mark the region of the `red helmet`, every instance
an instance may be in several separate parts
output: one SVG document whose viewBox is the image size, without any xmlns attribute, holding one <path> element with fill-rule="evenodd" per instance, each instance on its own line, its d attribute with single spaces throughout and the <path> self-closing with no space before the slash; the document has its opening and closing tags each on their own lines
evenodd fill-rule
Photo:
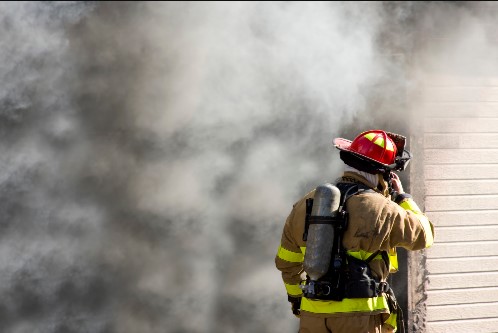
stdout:
<svg viewBox="0 0 498 333">
<path fill-rule="evenodd" d="M 352 141 L 340 138 L 335 138 L 334 143 L 335 147 L 342 151 L 346 151 L 362 157 L 365 157 L 384 166 L 389 166 L 395 163 L 395 160 L 398 152 L 396 144 L 393 140 L 385 131 L 379 130 L 370 130 L 360 134 Z"/>
</svg>

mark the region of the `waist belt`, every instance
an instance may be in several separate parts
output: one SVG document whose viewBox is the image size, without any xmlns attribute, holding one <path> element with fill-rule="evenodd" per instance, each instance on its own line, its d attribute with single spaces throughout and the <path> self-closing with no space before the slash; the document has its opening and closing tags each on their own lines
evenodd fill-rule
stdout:
<svg viewBox="0 0 498 333">
<path fill-rule="evenodd" d="M 312 299 L 340 301 L 345 298 L 368 298 L 377 297 L 381 295 L 390 293 L 390 285 L 386 282 L 378 282 L 373 279 L 369 280 L 349 281 L 345 283 L 345 288 L 342 294 L 338 294 L 336 287 L 333 283 L 325 281 L 310 281 L 304 286 L 303 291 L 304 297 Z"/>
<path fill-rule="evenodd" d="M 302 287 L 303 291 L 303 296 L 311 299 L 340 301 L 345 298 L 369 298 L 376 297 L 382 294 L 387 294 L 391 289 L 388 283 L 383 281 L 379 281 L 373 278 L 370 268 L 368 264 L 377 253 L 365 261 L 349 256 L 347 256 L 347 262 L 342 269 L 333 272 L 334 274 L 326 276 L 318 281 L 307 280 Z"/>
</svg>

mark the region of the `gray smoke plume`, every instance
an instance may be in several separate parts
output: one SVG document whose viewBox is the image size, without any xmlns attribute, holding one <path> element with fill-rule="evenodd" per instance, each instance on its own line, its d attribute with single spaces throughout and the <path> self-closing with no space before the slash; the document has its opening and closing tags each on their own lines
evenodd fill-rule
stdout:
<svg viewBox="0 0 498 333">
<path fill-rule="evenodd" d="M 281 3 L 146 3 L 22 2 L 0 4 L 2 89 L 0 99 L 2 165 L 1 182 L 2 239 L 1 330 L 7 332 L 272 332 L 292 330 L 297 323 L 290 317 L 285 292 L 273 260 L 284 221 L 291 205 L 303 192 L 321 181 L 332 179 L 339 173 L 329 143 L 340 128 L 366 109 L 366 95 L 361 88 L 384 78 L 386 67 L 375 48 L 376 31 L 381 23 L 379 4 Z"/>
<path fill-rule="evenodd" d="M 385 116 L 397 112 L 392 101 L 397 89 L 407 84 L 400 59 L 386 49 L 406 52 L 410 45 L 389 29 L 402 23 L 407 24 L 415 11 L 413 3 L 395 6 L 383 3 L 222 2 L 1 2 L 0 7 L 0 138 L 1 275 L 0 328 L 2 332 L 283 332 L 297 330 L 274 259 L 283 224 L 293 202 L 313 186 L 335 178 L 343 169 L 330 140 L 341 134 L 354 135 L 346 129 L 360 130 L 385 124 Z"/>
</svg>

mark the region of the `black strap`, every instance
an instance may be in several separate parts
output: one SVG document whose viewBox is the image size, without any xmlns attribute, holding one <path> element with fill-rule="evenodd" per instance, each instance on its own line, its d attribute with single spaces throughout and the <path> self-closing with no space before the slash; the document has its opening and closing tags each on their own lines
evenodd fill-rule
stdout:
<svg viewBox="0 0 498 333">
<path fill-rule="evenodd" d="M 309 226 L 311 224 L 318 224 L 333 223 L 345 220 L 346 211 L 344 209 L 345 202 L 352 196 L 360 192 L 369 191 L 375 192 L 371 188 L 361 183 L 344 182 L 340 182 L 336 184 L 341 193 L 341 199 L 340 203 L 339 214 L 336 218 L 316 216 L 311 216 L 312 209 L 313 205 L 313 198 L 306 199 L 305 225 L 302 239 L 306 242 L 307 241 Z M 342 223 L 338 223 L 338 226 L 343 229 L 347 227 Z"/>
<path fill-rule="evenodd" d="M 343 208 L 347 199 L 348 199 L 352 196 L 358 193 L 360 188 L 360 184 L 356 183 L 337 183 L 336 185 L 340 191 L 341 193 L 341 202 L 340 207 Z"/>
<path fill-rule="evenodd" d="M 390 260 L 387 251 L 383 251 L 379 250 L 372 254 L 365 260 L 364 261 L 368 264 L 380 253 L 385 264 L 388 270 L 389 270 L 390 266 Z"/>
<path fill-rule="evenodd" d="M 310 223 L 310 219 L 312 210 L 313 202 L 314 199 L 313 198 L 309 198 L 307 199 L 306 200 L 306 205 L 305 222 L 305 226 L 302 239 L 306 242 L 307 241 L 308 231 Z"/>
<path fill-rule="evenodd" d="M 389 256 L 387 252 L 388 251 L 382 251 L 381 254 L 385 264 L 388 271 L 390 270 L 390 261 Z"/>
<path fill-rule="evenodd" d="M 332 224 L 338 222 L 340 222 L 341 219 L 336 218 L 338 217 L 330 216 L 310 216 L 308 220 L 308 223 L 309 225 L 314 224 Z"/>
<path fill-rule="evenodd" d="M 388 302 L 389 309 L 391 314 L 395 313 L 396 315 L 397 313 L 397 332 L 404 333 L 406 332 L 404 318 L 402 309 L 397 301 L 393 291 L 390 287 L 388 291 L 385 295 Z"/>
<path fill-rule="evenodd" d="M 379 250 L 377 251 L 372 254 L 365 260 L 363 261 L 366 262 L 368 265 L 381 251 Z"/>
</svg>

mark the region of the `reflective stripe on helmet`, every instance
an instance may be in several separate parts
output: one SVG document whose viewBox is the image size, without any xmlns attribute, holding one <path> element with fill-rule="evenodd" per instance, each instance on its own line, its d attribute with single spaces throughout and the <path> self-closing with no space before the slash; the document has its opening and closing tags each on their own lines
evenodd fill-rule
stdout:
<svg viewBox="0 0 498 333">
<path fill-rule="evenodd" d="M 363 136 L 365 137 L 371 141 L 373 141 L 376 136 L 378 136 L 377 133 L 371 133 L 373 132 L 369 133 L 368 133 Z M 382 139 L 382 144 L 379 144 L 377 141 L 376 143 L 382 147 L 384 147 L 384 143 Z"/>
<path fill-rule="evenodd" d="M 384 131 L 378 130 L 373 130 L 364 132 L 359 135 L 348 145 L 343 144 L 342 150 L 355 154 L 361 158 L 364 157 L 386 166 L 394 164 L 397 153 L 397 149 L 393 141 Z"/>
<path fill-rule="evenodd" d="M 302 291 L 299 286 L 299 284 L 289 284 L 285 283 L 284 282 L 287 293 L 292 296 L 300 296 L 302 295 Z"/>
<path fill-rule="evenodd" d="M 299 263 L 304 261 L 304 254 L 301 252 L 299 253 L 288 250 L 281 246 L 280 246 L 278 250 L 277 256 L 281 259 L 288 262 L 292 262 Z"/>
<path fill-rule="evenodd" d="M 369 312 L 379 310 L 388 310 L 388 305 L 387 300 L 382 295 L 377 297 L 367 298 L 353 298 L 355 299 L 346 298 L 339 302 L 337 301 L 333 301 L 313 300 L 303 297 L 301 304 L 301 310 L 313 313 L 339 313 L 362 312 Z"/>
<path fill-rule="evenodd" d="M 387 148 L 386 145 L 386 140 L 378 133 L 373 133 L 371 132 L 364 135 L 364 137 L 365 137 L 374 143 L 383 148 L 390 151 L 394 151 L 394 146 L 392 141 L 391 140 L 387 140 Z"/>
</svg>

